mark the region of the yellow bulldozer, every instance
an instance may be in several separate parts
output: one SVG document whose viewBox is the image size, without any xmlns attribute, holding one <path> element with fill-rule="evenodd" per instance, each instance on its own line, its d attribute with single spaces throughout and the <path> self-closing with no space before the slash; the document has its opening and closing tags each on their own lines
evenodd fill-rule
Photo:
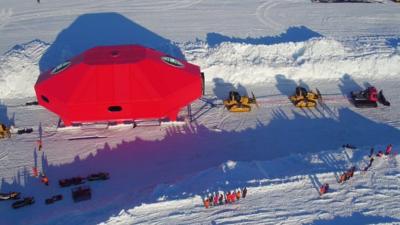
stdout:
<svg viewBox="0 0 400 225">
<path fill-rule="evenodd" d="M 312 108 L 316 106 L 318 101 L 322 100 L 321 99 L 321 95 L 318 89 L 316 89 L 316 92 L 314 92 L 310 90 L 308 91 L 306 88 L 298 86 L 297 88 L 296 86 L 295 94 L 292 96 L 290 96 L 290 99 L 293 104 L 297 107 L 302 108 Z"/>
<path fill-rule="evenodd" d="M 10 128 L 9 128 L 5 125 L 4 124 L 0 123 L 0 139 L 5 138 L 10 138 L 11 136 Z"/>
<path fill-rule="evenodd" d="M 245 96 L 241 96 L 237 91 L 231 91 L 230 90 L 228 99 L 224 100 L 224 106 L 231 112 L 250 112 L 251 110 L 251 104 L 256 104 L 258 107 L 256 99 L 253 93 L 252 92 L 252 97 Z"/>
</svg>

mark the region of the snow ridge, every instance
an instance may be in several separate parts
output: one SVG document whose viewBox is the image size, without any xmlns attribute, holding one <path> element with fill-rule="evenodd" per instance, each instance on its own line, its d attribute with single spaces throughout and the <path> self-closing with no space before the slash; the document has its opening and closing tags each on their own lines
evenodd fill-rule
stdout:
<svg viewBox="0 0 400 225">
<path fill-rule="evenodd" d="M 270 82 L 275 83 L 275 79 L 277 75 L 284 75 L 290 79 L 302 79 L 306 80 L 317 79 L 340 79 L 344 74 L 348 74 L 355 78 L 373 79 L 383 77 L 394 77 L 400 75 L 400 55 L 397 49 L 388 47 L 384 47 L 379 51 L 371 52 L 368 47 L 354 51 L 340 42 L 332 39 L 324 38 L 316 38 L 308 41 L 292 43 L 293 42 L 270 45 L 255 45 L 243 43 L 229 43 L 225 42 L 214 48 L 205 45 L 201 46 L 202 50 L 195 50 L 196 54 L 192 54 L 186 57 L 194 63 L 199 65 L 206 74 L 207 81 L 212 81 L 216 78 L 222 78 L 225 82 L 229 82 L 235 84 L 256 84 L 262 82 Z"/>
<path fill-rule="evenodd" d="M 15 46 L 10 50 L 6 52 L 3 56 L 0 56 L 0 98 L 20 98 L 35 96 L 34 85 L 40 72 L 39 71 L 38 62 L 43 54 L 49 46 L 49 44 L 37 39 L 30 42 Z"/>
<path fill-rule="evenodd" d="M 341 42 L 326 38 L 315 38 L 307 41 L 295 43 L 291 42 L 269 45 L 260 45 L 224 42 L 216 47 L 211 47 L 203 42 L 197 42 L 182 44 L 181 47 L 187 59 L 193 63 L 199 65 L 206 74 L 206 81 L 211 82 L 217 78 L 235 84 L 254 84 L 265 82 L 276 83 L 277 75 L 284 75 L 290 79 L 301 79 L 305 80 L 320 79 L 330 79 L 337 80 L 347 73 L 354 78 L 372 79 L 376 78 L 400 76 L 400 53 L 399 49 L 381 46 L 379 51 L 371 51 L 368 46 L 357 46 L 355 51 Z M 3 55 L 0 59 L 0 98 L 21 98 L 34 96 L 33 86 L 39 74 L 38 62 L 43 54 L 50 45 L 38 39 L 25 44 L 17 45 Z"/>
</svg>

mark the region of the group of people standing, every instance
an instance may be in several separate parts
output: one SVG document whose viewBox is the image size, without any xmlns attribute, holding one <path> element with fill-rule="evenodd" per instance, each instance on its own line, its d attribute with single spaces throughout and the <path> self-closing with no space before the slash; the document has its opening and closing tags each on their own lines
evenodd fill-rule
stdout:
<svg viewBox="0 0 400 225">
<path fill-rule="evenodd" d="M 338 183 L 342 183 L 341 184 L 353 177 L 356 168 L 357 167 L 353 166 L 352 167 L 342 174 L 339 178 Z M 360 169 L 364 172 L 365 172 L 371 167 L 374 160 L 374 149 L 373 146 L 370 150 L 369 159 L 370 157 L 369 163 L 367 166 L 362 169 Z M 392 152 L 392 144 L 389 144 L 384 152 L 380 150 L 376 155 L 378 157 L 387 156 L 391 154 Z M 320 188 L 321 189 L 319 191 L 320 195 L 327 193 L 329 189 L 329 185 L 328 183 L 324 183 Z M 348 145 L 344 145 L 342 146 L 348 148 Z"/>
<path fill-rule="evenodd" d="M 233 203 L 241 198 L 245 198 L 247 194 L 247 188 L 245 187 L 241 190 L 240 188 L 234 191 L 227 192 L 225 193 L 221 193 L 219 192 L 211 194 L 211 193 L 203 199 L 203 203 L 205 208 L 210 208 L 208 207 Z"/>
</svg>

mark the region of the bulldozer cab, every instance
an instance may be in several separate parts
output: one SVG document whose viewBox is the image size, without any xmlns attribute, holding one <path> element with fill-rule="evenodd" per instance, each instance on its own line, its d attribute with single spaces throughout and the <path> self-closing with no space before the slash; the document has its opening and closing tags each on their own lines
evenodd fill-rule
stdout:
<svg viewBox="0 0 400 225">
<path fill-rule="evenodd" d="M 303 87 L 298 86 L 298 88 L 297 86 L 295 91 L 296 95 L 297 96 L 301 96 L 306 97 L 307 95 L 307 90 Z"/>
<path fill-rule="evenodd" d="M 239 103 L 241 102 L 241 97 L 239 93 L 235 91 L 230 91 L 229 94 L 229 98 L 231 101 L 235 101 Z"/>
</svg>

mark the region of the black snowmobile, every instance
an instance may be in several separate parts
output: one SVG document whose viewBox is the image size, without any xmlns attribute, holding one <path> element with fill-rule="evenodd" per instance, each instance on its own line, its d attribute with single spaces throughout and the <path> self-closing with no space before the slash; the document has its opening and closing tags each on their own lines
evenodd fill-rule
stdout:
<svg viewBox="0 0 400 225">
<path fill-rule="evenodd" d="M 9 193 L 0 193 L 0 200 L 12 200 L 19 199 L 20 197 L 20 192 L 11 192 Z"/>
<path fill-rule="evenodd" d="M 100 172 L 98 173 L 89 175 L 86 179 L 89 181 L 104 180 L 106 180 L 110 178 L 109 173 L 104 172 Z"/>
<path fill-rule="evenodd" d="M 63 179 L 59 180 L 59 185 L 62 187 L 68 187 L 72 185 L 76 185 L 83 184 L 85 181 L 85 179 L 81 177 L 75 177 L 71 178 Z"/>
<path fill-rule="evenodd" d="M 45 200 L 45 204 L 51 204 L 57 201 L 59 201 L 63 199 L 63 197 L 60 193 L 59 195 L 55 195 L 50 198 L 48 198 Z"/>
<path fill-rule="evenodd" d="M 16 209 L 19 208 L 33 204 L 34 204 L 35 201 L 33 197 L 25 197 L 24 199 L 20 200 L 17 201 L 12 204 L 12 208 Z"/>
<path fill-rule="evenodd" d="M 390 102 L 388 101 L 387 100 L 383 94 L 383 93 L 382 89 L 380 92 L 379 90 L 378 97 L 378 101 L 382 104 L 386 106 L 390 106 Z"/>
<path fill-rule="evenodd" d="M 73 188 L 72 191 L 72 197 L 74 201 L 74 202 L 78 202 L 88 200 L 92 199 L 91 198 L 91 190 L 89 186 L 78 186 L 80 187 Z"/>
<path fill-rule="evenodd" d="M 361 108 L 370 108 L 379 106 L 377 104 L 378 99 L 377 96 L 377 91 L 375 87 L 369 87 L 365 90 L 356 92 L 351 91 L 351 98 L 355 106 Z"/>
<path fill-rule="evenodd" d="M 352 149 L 356 149 L 356 146 L 350 144 L 346 144 L 341 146 L 344 148 Z"/>
</svg>

